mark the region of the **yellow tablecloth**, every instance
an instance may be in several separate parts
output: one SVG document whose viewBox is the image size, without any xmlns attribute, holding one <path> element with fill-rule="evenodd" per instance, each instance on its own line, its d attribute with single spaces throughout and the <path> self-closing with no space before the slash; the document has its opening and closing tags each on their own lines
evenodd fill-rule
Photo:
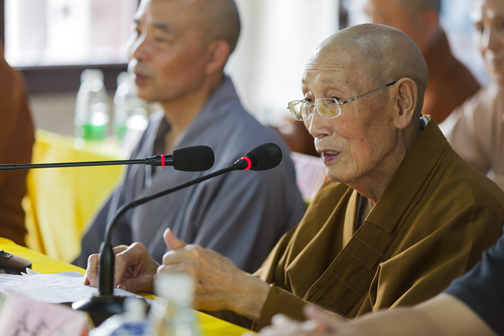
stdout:
<svg viewBox="0 0 504 336">
<path fill-rule="evenodd" d="M 0 238 L 0 248 L 7 252 L 29 260 L 32 262 L 32 269 L 40 273 L 55 273 L 73 271 L 81 273 L 85 272 L 83 269 L 61 261 L 50 258 L 40 253 L 17 245 L 8 239 Z M 216 318 L 200 312 L 196 312 L 201 324 L 204 335 L 209 336 L 236 336 L 241 335 L 247 330 Z M 152 298 L 154 296 L 144 295 L 148 298 Z"/>
<path fill-rule="evenodd" d="M 117 181 L 121 177 L 122 166 L 106 166 L 100 167 L 34 169 L 29 172 L 27 180 L 28 188 L 28 193 L 23 203 L 26 214 L 26 224 L 28 231 L 27 246 L 51 257 L 68 262 L 73 261 L 80 252 L 80 243 L 82 235 L 90 219 L 110 194 Z M 39 130 L 36 134 L 36 141 L 33 152 L 33 163 L 92 161 L 121 159 L 118 147 L 110 143 L 86 143 L 82 149 L 76 149 L 74 145 L 74 138 Z"/>
</svg>

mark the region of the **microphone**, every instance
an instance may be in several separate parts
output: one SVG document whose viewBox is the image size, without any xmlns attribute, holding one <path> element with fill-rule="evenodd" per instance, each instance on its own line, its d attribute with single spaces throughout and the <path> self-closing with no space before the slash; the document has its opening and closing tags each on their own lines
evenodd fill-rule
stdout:
<svg viewBox="0 0 504 336">
<path fill-rule="evenodd" d="M 108 314 L 105 318 L 113 314 L 118 314 L 124 312 L 123 304 L 124 298 L 113 295 L 115 257 L 111 243 L 111 237 L 119 218 L 132 208 L 177 191 L 199 183 L 217 176 L 236 170 L 247 170 L 262 171 L 274 168 L 282 161 L 282 152 L 278 145 L 271 143 L 266 143 L 255 148 L 228 167 L 152 195 L 143 197 L 123 205 L 116 213 L 107 226 L 104 240 L 100 248 L 100 257 L 98 268 L 98 295 L 91 297 L 91 299 L 79 301 L 72 304 L 72 309 L 81 310 L 94 314 Z"/>
<path fill-rule="evenodd" d="M 56 163 L 34 164 L 0 164 L 0 170 L 36 169 L 43 168 L 85 167 L 90 166 L 130 165 L 141 164 L 156 166 L 173 166 L 175 170 L 186 171 L 204 171 L 210 169 L 214 163 L 214 154 L 211 148 L 207 146 L 191 146 L 174 150 L 173 155 L 158 155 L 142 159 L 122 160 L 99 161 L 77 162 Z"/>
<path fill-rule="evenodd" d="M 247 165 L 241 170 L 246 170 L 250 169 L 255 171 L 259 171 L 268 170 L 278 166 L 282 159 L 282 152 L 279 146 L 273 143 L 267 143 L 257 147 L 253 149 L 243 157 L 234 164 L 237 165 L 241 168 L 246 163 Z"/>
</svg>

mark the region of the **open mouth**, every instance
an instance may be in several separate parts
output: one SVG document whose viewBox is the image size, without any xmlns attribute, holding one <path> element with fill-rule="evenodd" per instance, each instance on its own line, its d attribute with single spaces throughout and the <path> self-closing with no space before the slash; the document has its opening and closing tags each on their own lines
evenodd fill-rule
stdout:
<svg viewBox="0 0 504 336">
<path fill-rule="evenodd" d="M 148 78 L 147 76 L 143 75 L 144 74 L 135 73 L 135 81 L 137 84 L 145 82 Z"/>
<path fill-rule="evenodd" d="M 321 154 L 321 157 L 324 163 L 329 162 L 335 159 L 339 156 L 340 152 L 334 151 L 323 151 L 319 154 Z"/>
</svg>

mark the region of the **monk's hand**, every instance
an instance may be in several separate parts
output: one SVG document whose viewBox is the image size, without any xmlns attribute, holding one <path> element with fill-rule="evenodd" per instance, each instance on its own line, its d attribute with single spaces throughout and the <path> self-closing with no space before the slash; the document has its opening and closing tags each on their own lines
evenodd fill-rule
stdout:
<svg viewBox="0 0 504 336">
<path fill-rule="evenodd" d="M 118 246 L 113 249 L 115 256 L 114 287 L 120 288 L 132 292 L 145 292 L 152 293 L 154 277 L 159 266 L 150 255 L 144 245 L 140 243 L 135 243 L 129 246 L 124 245 Z M 85 276 L 84 285 L 90 285 L 97 288 L 98 283 L 97 270 L 98 272 L 99 254 L 93 254 L 88 259 L 88 263 Z"/>
<path fill-rule="evenodd" d="M 300 322 L 292 319 L 284 315 L 275 315 L 272 319 L 272 325 L 261 330 L 260 335 L 263 336 L 305 336 L 336 335 L 357 336 L 358 334 L 349 333 L 345 331 L 340 330 L 340 327 L 346 324 L 347 320 L 335 314 L 328 312 L 309 304 L 304 307 L 305 316 L 309 319 L 305 322 Z M 252 336 L 252 334 L 246 334 L 243 336 Z"/>
<path fill-rule="evenodd" d="M 318 307 L 311 304 L 306 304 L 303 309 L 306 317 L 308 319 L 311 326 L 315 331 L 325 333 L 335 333 L 343 327 L 348 321 L 348 320 L 336 314 L 322 309 Z"/>
<path fill-rule="evenodd" d="M 158 273 L 186 273 L 193 277 L 195 284 L 195 295 L 193 303 L 194 307 L 198 309 L 213 311 L 220 310 L 229 310 L 253 320 L 258 320 L 270 288 L 268 284 L 256 277 L 242 271 L 229 260 L 215 252 L 196 245 L 189 245 L 176 238 L 168 228 L 163 235 L 167 246 L 172 250 L 163 255 L 163 265 L 158 268 Z"/>
<path fill-rule="evenodd" d="M 330 333 L 322 332 L 318 331 L 315 325 L 312 321 L 302 322 L 297 321 L 290 318 L 284 315 L 279 314 L 273 317 L 270 326 L 263 328 L 260 332 L 260 336 L 311 336 L 330 335 Z M 252 333 L 246 333 L 242 336 L 252 336 Z"/>
</svg>

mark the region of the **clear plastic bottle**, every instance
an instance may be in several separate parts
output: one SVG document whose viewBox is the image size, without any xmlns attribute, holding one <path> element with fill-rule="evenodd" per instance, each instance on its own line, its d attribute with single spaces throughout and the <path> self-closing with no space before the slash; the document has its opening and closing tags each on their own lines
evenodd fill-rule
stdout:
<svg viewBox="0 0 504 336">
<path fill-rule="evenodd" d="M 134 83 L 130 76 L 127 72 L 123 72 L 118 75 L 117 82 L 118 87 L 114 97 L 114 113 L 113 130 L 115 137 L 116 135 L 121 142 L 128 131 L 137 131 L 142 132 L 146 129 L 148 124 L 147 115 L 148 106 L 146 102 L 136 96 L 136 88 Z"/>
<path fill-rule="evenodd" d="M 194 282 L 192 278 L 185 274 L 161 274 L 156 281 L 156 293 L 158 296 L 156 303 L 152 308 L 150 318 L 158 336 L 197 336 L 201 335 L 199 324 L 194 312 L 191 307 L 194 289 Z"/>
<path fill-rule="evenodd" d="M 101 140 L 106 138 L 109 118 L 109 106 L 107 93 L 103 81 L 103 71 L 95 69 L 85 69 L 81 75 L 81 84 L 77 96 L 75 112 L 75 135 L 77 139 L 90 140 Z"/>
</svg>

